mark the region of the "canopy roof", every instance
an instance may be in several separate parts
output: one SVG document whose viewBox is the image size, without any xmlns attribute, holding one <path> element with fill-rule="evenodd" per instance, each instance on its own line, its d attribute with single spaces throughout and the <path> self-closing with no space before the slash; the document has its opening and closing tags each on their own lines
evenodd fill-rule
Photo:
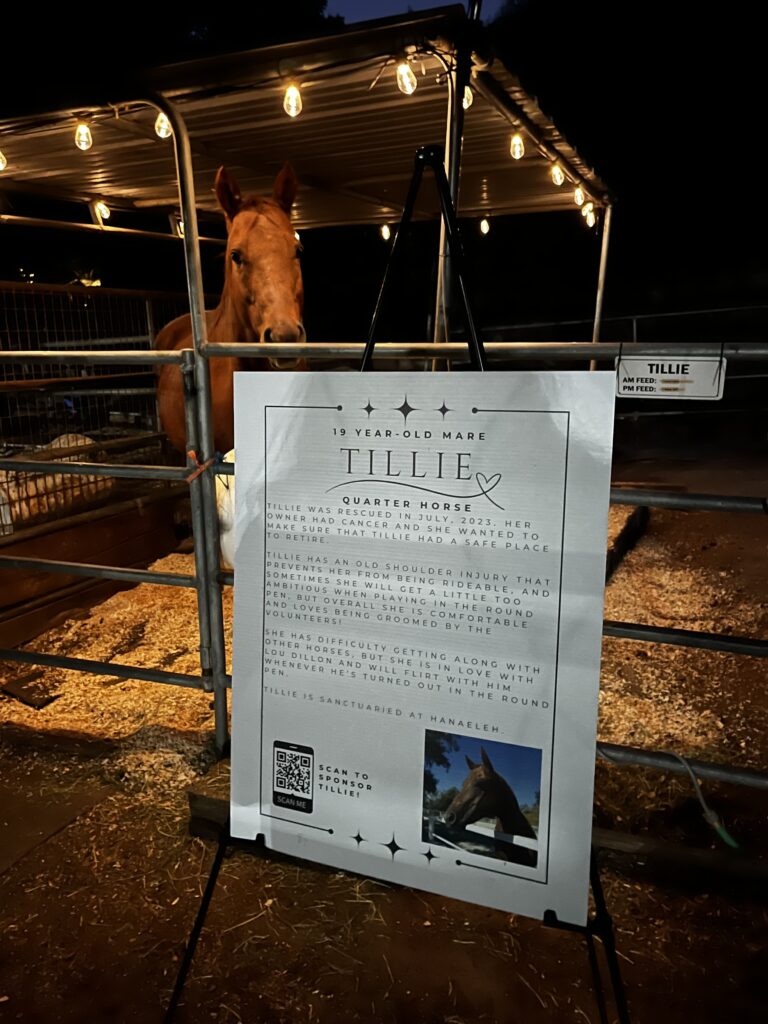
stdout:
<svg viewBox="0 0 768 1024">
<path fill-rule="evenodd" d="M 193 148 L 197 201 L 200 211 L 216 209 L 212 188 L 216 169 L 223 163 L 238 179 L 244 194 L 269 192 L 276 174 L 286 159 L 293 163 L 302 185 L 293 215 L 297 228 L 387 222 L 397 219 L 412 171 L 414 153 L 419 145 L 445 142 L 449 87 L 445 67 L 453 62 L 453 43 L 471 27 L 459 5 L 358 25 L 340 34 L 151 70 L 117 98 L 106 82 L 92 90 L 100 106 L 82 105 L 82 97 L 67 97 L 68 109 L 30 113 L 0 122 L 0 147 L 9 164 L 0 177 L 0 190 L 82 201 L 103 200 L 116 209 L 175 208 L 178 202 L 172 143 L 154 134 L 155 110 L 145 102 L 156 89 L 175 102 L 188 127 Z M 573 189 L 579 183 L 597 204 L 607 190 L 500 60 L 475 56 L 472 76 L 473 104 L 466 110 L 459 210 L 465 216 L 574 209 Z M 402 94 L 396 86 L 395 67 L 406 53 L 419 84 L 412 96 Z M 304 112 L 290 119 L 282 108 L 284 89 L 292 81 L 300 85 Z M 436 191 L 424 186 L 415 209 L 418 218 L 439 216 Z M 74 128 L 79 118 L 89 123 L 94 144 L 87 153 L 74 146 Z M 510 157 L 510 137 L 519 129 L 525 142 L 525 155 L 518 161 Z M 549 173 L 555 160 L 566 172 L 566 183 L 557 188 Z"/>
</svg>

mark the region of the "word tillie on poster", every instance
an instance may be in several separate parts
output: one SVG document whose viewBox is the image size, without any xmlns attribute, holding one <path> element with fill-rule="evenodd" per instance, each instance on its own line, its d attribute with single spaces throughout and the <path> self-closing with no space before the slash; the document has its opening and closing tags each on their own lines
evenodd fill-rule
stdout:
<svg viewBox="0 0 768 1024">
<path fill-rule="evenodd" d="M 236 526 L 231 829 L 238 838 L 264 837 L 268 848 L 457 898 L 540 918 L 550 909 L 561 920 L 583 925 L 586 918 L 614 388 L 613 373 L 550 373 L 237 374 L 236 379 Z"/>
</svg>

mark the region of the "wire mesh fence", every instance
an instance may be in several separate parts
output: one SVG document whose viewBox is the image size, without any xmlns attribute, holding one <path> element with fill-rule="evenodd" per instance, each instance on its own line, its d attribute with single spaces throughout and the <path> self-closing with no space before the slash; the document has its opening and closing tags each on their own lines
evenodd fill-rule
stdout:
<svg viewBox="0 0 768 1024">
<path fill-rule="evenodd" d="M 0 458 L 33 458 L 48 461 L 88 461 L 161 465 L 177 459 L 165 443 L 158 420 L 155 373 L 151 367 L 115 363 L 86 365 L 66 360 L 66 351 L 102 352 L 151 349 L 157 330 L 189 308 L 185 294 L 145 293 L 97 289 L 0 283 L 0 351 L 21 353 L 18 359 L 0 363 Z M 117 480 L 105 477 L 23 472 L 0 468 L 0 537 L 116 499 L 136 496 L 164 484 Z M 48 350 L 64 353 L 60 362 L 42 363 L 24 359 L 23 351 Z"/>
</svg>

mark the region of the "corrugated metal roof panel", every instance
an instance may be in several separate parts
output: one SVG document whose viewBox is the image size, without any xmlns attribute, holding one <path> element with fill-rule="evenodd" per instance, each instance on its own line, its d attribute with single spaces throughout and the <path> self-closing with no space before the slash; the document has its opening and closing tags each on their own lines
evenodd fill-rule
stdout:
<svg viewBox="0 0 768 1024">
<path fill-rule="evenodd" d="M 238 179 L 244 194 L 269 192 L 274 176 L 286 159 L 294 164 L 302 185 L 293 214 L 297 228 L 336 224 L 379 223 L 396 219 L 412 173 L 414 152 L 419 145 L 444 142 L 450 88 L 440 58 L 428 52 L 412 58 L 419 86 L 411 97 L 396 89 L 394 53 L 381 52 L 383 33 L 371 29 L 369 51 L 363 47 L 366 35 L 359 25 L 353 34 L 356 61 L 349 64 L 342 36 L 316 42 L 327 64 L 317 67 L 306 44 L 297 80 L 301 83 L 304 110 L 298 118 L 288 118 L 281 107 L 286 78 L 265 72 L 279 47 L 253 53 L 254 80 L 248 81 L 246 55 L 233 55 L 234 82 L 225 78 L 217 88 L 211 88 L 212 61 L 167 70 L 176 83 L 173 93 L 189 129 L 194 155 L 197 198 L 200 209 L 215 209 L 212 185 L 217 167 L 225 163 Z M 155 110 L 149 106 L 125 105 L 90 113 L 93 148 L 84 154 L 74 146 L 75 114 L 68 112 L 2 125 L 1 146 L 9 162 L 0 185 L 70 197 L 101 198 L 116 205 L 175 207 L 178 201 L 172 143 L 154 136 Z M 478 91 L 466 115 L 459 213 L 470 215 L 573 209 L 573 184 L 555 187 L 548 172 L 552 161 L 529 142 L 524 159 L 515 162 L 508 153 L 512 126 Z M 597 199 L 605 189 L 512 75 L 496 61 L 488 73 L 568 166 L 576 171 Z M 437 217 L 439 208 L 435 189 L 425 184 L 416 206 L 417 217 Z M 439 19 L 419 21 L 430 28 L 422 44 L 434 36 Z M 386 41 L 397 27 L 388 22 Z"/>
</svg>

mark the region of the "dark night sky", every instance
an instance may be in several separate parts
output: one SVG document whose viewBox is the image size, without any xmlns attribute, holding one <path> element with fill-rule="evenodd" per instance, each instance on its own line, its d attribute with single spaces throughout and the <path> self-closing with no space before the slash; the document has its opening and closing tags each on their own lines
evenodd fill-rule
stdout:
<svg viewBox="0 0 768 1024">
<path fill-rule="evenodd" d="M 606 300 L 608 312 L 665 310 L 763 301 L 768 283 L 768 262 L 765 257 L 764 169 L 754 146 L 761 135 L 765 94 L 757 17 L 732 4 L 713 11 L 683 3 L 538 0 L 496 0 L 483 6 L 484 16 L 505 15 L 492 26 L 497 48 L 569 139 L 609 184 L 617 200 Z M 495 219 L 490 236 L 481 240 L 474 224 L 465 225 L 481 322 L 490 323 L 589 316 L 593 302 L 599 239 L 585 231 L 577 215 L 553 214 Z M 198 56 L 213 49 L 262 45 L 267 36 L 311 35 L 321 21 L 322 2 L 301 0 L 302 16 L 274 4 L 272 27 L 255 17 L 238 19 L 235 29 L 224 13 L 199 14 L 185 7 L 183 18 L 164 10 L 160 23 L 145 12 L 123 26 L 124 47 L 91 47 L 91 76 L 108 61 Z M 14 232 L 6 226 L 0 251 L 0 277 L 17 276 L 17 267 L 36 259 L 41 280 L 68 281 L 75 264 L 97 268 L 105 285 L 164 288 L 183 286 L 180 261 L 167 259 L 173 243 L 140 246 L 58 233 Z M 340 328 L 322 322 L 321 309 L 345 308 L 344 335 L 359 335 L 369 314 L 385 251 L 373 228 L 307 232 L 304 239 L 308 310 L 315 306 L 315 337 Z M 26 15 L 18 8 L 8 14 L 19 46 L 9 56 L 8 75 L 33 90 L 36 82 L 72 75 L 72 38 L 81 28 L 66 14 L 45 34 L 24 32 Z M 391 324 L 393 332 L 411 335 L 422 330 L 434 248 L 434 226 L 419 226 L 410 252 L 414 272 L 404 276 L 401 307 L 413 306 L 409 324 Z M 427 3 L 329 1 L 325 12 L 357 20 L 426 7 Z M 215 290 L 221 262 L 207 258 L 208 285 Z"/>
</svg>

